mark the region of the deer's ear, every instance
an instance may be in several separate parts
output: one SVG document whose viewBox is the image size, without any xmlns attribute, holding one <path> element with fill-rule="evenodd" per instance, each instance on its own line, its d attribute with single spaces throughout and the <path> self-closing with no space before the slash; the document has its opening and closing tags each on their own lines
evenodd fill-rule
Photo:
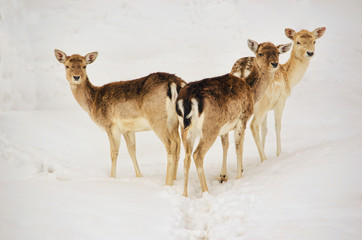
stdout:
<svg viewBox="0 0 362 240">
<path fill-rule="evenodd" d="M 313 34 L 315 37 L 317 39 L 323 36 L 325 32 L 326 28 L 325 27 L 321 27 L 316 29 L 313 31 Z"/>
<path fill-rule="evenodd" d="M 278 45 L 277 47 L 280 54 L 284 53 L 289 51 L 292 45 L 292 43 L 290 43 L 286 44 Z"/>
<path fill-rule="evenodd" d="M 294 37 L 296 33 L 293 29 L 287 28 L 285 30 L 285 34 L 289 39 L 294 40 Z"/>
<path fill-rule="evenodd" d="M 257 42 L 253 40 L 249 39 L 247 40 L 249 41 L 247 41 L 249 49 L 255 53 L 256 55 L 258 47 L 259 46 Z"/>
<path fill-rule="evenodd" d="M 85 57 L 86 59 L 86 63 L 88 64 L 92 64 L 90 63 L 94 62 L 98 55 L 98 52 L 91 52 L 93 53 L 88 53 Z"/>
<path fill-rule="evenodd" d="M 54 50 L 54 51 L 56 59 L 61 63 L 64 63 L 68 57 L 65 53 L 57 49 Z"/>
</svg>

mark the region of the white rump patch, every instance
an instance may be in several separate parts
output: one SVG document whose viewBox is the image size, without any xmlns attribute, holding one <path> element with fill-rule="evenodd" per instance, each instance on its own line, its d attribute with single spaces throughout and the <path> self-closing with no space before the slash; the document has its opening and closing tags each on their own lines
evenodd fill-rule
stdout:
<svg viewBox="0 0 362 240">
<path fill-rule="evenodd" d="M 182 99 L 177 102 L 178 107 L 181 112 L 182 116 L 184 116 L 183 99 L 182 101 Z"/>
<path fill-rule="evenodd" d="M 176 95 L 175 99 L 171 101 L 169 98 L 166 98 L 166 104 L 167 122 L 167 128 L 170 130 L 176 127 L 178 120 L 177 118 L 178 116 L 176 112 L 175 106 L 174 102 L 175 103 L 177 95 L 177 92 Z M 174 96 L 171 97 L 174 98 Z"/>
<path fill-rule="evenodd" d="M 173 82 L 170 86 L 171 90 L 171 100 L 174 104 L 176 101 L 176 99 L 178 95 L 177 90 L 177 85 L 174 83 Z"/>
<path fill-rule="evenodd" d="M 191 110 L 189 114 L 188 113 L 187 118 L 190 118 L 191 116 L 191 124 L 188 131 L 187 136 L 188 139 L 192 138 L 194 142 L 196 140 L 194 139 L 201 138 L 202 136 L 202 131 L 204 119 L 205 114 L 201 114 L 199 117 L 198 106 L 198 102 L 195 98 L 191 99 Z"/>
</svg>

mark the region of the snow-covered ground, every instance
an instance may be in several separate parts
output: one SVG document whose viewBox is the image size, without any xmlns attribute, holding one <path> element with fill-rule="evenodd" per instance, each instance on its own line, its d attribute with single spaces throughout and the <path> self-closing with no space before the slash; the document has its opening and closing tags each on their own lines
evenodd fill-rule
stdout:
<svg viewBox="0 0 362 240">
<path fill-rule="evenodd" d="M 359 73 L 362 61 L 361 1 L 295 1 L 168 0 L 90 1 L 0 0 L 0 239 L 273 239 L 362 239 L 362 77 Z M 172 187 L 165 186 L 166 158 L 164 147 L 152 132 L 137 133 L 137 156 L 144 178 L 136 178 L 123 140 L 121 144 L 116 180 L 110 178 L 110 157 L 107 137 L 78 106 L 65 79 L 64 68 L 55 59 L 53 49 L 58 48 L 69 54 L 99 51 L 99 57 L 87 70 L 91 81 L 97 85 L 113 81 L 133 79 L 158 71 L 175 73 L 188 82 L 227 73 L 236 59 L 252 54 L 246 44 L 247 37 L 259 42 L 271 41 L 277 44 L 291 42 L 284 35 L 284 27 L 312 30 L 322 26 L 328 27 L 325 35 L 317 41 L 316 54 L 303 80 L 293 91 L 283 114 L 282 142 L 283 154 L 275 158 L 275 137 L 271 112 L 266 147 L 268 160 L 261 164 L 249 130 L 246 135 L 244 157 L 245 169 L 243 179 L 235 180 L 236 159 L 232 143 L 229 152 L 229 181 L 220 185 L 217 181 L 222 159 L 220 141 L 216 142 L 206 156 L 205 169 L 210 192 L 202 195 L 193 163 L 190 171 L 189 198 L 181 197 L 183 187 L 182 158 L 179 165 L 178 178 Z M 281 57 L 281 62 L 285 62 L 290 54 Z"/>
</svg>

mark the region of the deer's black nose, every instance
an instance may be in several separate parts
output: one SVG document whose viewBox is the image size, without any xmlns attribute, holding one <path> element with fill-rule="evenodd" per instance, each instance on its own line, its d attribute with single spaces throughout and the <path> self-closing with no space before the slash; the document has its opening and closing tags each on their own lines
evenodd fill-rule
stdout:
<svg viewBox="0 0 362 240">
<path fill-rule="evenodd" d="M 278 63 L 272 62 L 271 64 L 275 69 L 278 65 Z"/>
<path fill-rule="evenodd" d="M 307 51 L 308 56 L 313 56 L 314 54 L 314 52 L 311 52 Z"/>
<path fill-rule="evenodd" d="M 73 78 L 76 82 L 77 81 L 80 79 L 80 76 L 73 76 Z"/>
</svg>

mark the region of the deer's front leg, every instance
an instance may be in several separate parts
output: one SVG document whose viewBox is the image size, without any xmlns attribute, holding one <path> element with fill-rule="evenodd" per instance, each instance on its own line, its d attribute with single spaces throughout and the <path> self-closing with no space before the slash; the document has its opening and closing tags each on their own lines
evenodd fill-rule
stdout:
<svg viewBox="0 0 362 240">
<path fill-rule="evenodd" d="M 253 137 L 255 142 L 260 156 L 261 162 L 262 162 L 267 159 L 260 139 L 260 130 L 259 132 L 260 127 L 260 123 L 261 121 L 264 117 L 266 112 L 260 109 L 258 109 L 254 114 L 254 116 L 250 125 Z"/>
<path fill-rule="evenodd" d="M 274 109 L 275 123 L 275 127 L 277 142 L 277 156 L 279 156 L 280 155 L 282 150 L 281 147 L 281 123 L 282 115 L 285 105 L 285 101 L 279 100 Z"/>
<path fill-rule="evenodd" d="M 110 145 L 111 158 L 112 162 L 111 169 L 111 176 L 112 178 L 116 178 L 116 174 L 117 160 L 120 143 L 120 133 L 113 127 L 109 127 L 111 128 L 107 129 L 107 134 L 109 139 Z"/>
</svg>

